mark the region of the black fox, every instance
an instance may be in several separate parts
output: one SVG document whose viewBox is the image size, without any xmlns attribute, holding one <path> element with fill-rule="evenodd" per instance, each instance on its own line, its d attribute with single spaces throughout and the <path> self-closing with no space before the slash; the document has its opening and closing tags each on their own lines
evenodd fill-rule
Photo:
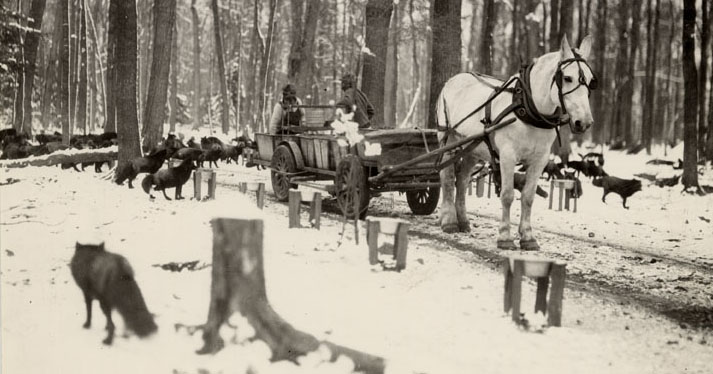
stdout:
<svg viewBox="0 0 713 374">
<path fill-rule="evenodd" d="M 129 188 L 134 188 L 132 182 L 138 174 L 143 172 L 148 173 L 156 173 L 161 167 L 167 157 L 167 149 L 162 148 L 144 157 L 138 157 L 121 164 L 117 168 L 115 182 L 120 186 L 124 181 L 128 179 L 128 184 Z"/>
<path fill-rule="evenodd" d="M 605 198 L 611 192 L 619 194 L 623 200 L 622 204 L 625 209 L 629 209 L 626 205 L 626 199 L 642 189 L 641 181 L 635 179 L 627 180 L 611 176 L 605 176 L 600 178 L 593 180 L 592 184 L 597 187 L 602 187 L 604 191 L 603 194 L 602 201 L 606 203 Z"/>
<path fill-rule="evenodd" d="M 196 168 L 192 160 L 186 159 L 178 166 L 162 170 L 154 174 L 150 174 L 145 177 L 142 182 L 142 188 L 149 195 L 152 200 L 154 197 L 150 192 L 153 185 L 155 190 L 162 191 L 166 200 L 171 200 L 167 195 L 165 191 L 166 188 L 175 188 L 175 199 L 177 200 L 184 199 L 181 195 L 182 186 L 190 179 L 191 171 Z"/>
<path fill-rule="evenodd" d="M 91 325 L 92 309 L 92 300 L 97 299 L 106 318 L 108 335 L 102 342 L 107 345 L 112 345 L 115 327 L 111 317 L 112 309 L 116 308 L 123 317 L 126 327 L 134 332 L 140 337 L 148 336 L 157 330 L 157 326 L 148 310 L 134 276 L 132 268 L 124 257 L 106 251 L 103 243 L 98 245 L 76 243 L 74 256 L 71 261 L 71 272 L 73 277 L 83 293 L 86 306 L 86 321 L 83 326 L 88 329 Z"/>
</svg>

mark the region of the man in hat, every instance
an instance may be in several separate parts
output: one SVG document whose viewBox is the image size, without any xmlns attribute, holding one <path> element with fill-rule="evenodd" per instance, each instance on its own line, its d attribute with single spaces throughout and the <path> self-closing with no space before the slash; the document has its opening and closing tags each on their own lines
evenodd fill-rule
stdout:
<svg viewBox="0 0 713 374">
<path fill-rule="evenodd" d="M 356 80 L 353 74 L 348 73 L 343 76 L 341 80 L 341 84 L 343 95 L 339 102 L 335 105 L 339 108 L 342 108 L 347 114 L 354 112 L 353 121 L 359 124 L 359 128 L 367 128 L 371 126 L 371 120 L 375 113 L 375 109 L 363 92 L 356 87 Z"/>
<path fill-rule="evenodd" d="M 276 103 L 271 114 L 269 125 L 269 131 L 271 134 L 275 134 L 279 132 L 284 132 L 288 126 L 300 126 L 301 121 L 304 116 L 304 109 L 297 108 L 297 105 L 302 105 L 302 101 L 296 96 L 296 91 L 293 85 L 287 84 L 283 89 L 279 102 Z"/>
</svg>

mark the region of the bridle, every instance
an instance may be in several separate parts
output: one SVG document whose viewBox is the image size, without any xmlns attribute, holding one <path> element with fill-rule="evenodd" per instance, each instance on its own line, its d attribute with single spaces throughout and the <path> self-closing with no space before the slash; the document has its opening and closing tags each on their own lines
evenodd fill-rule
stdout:
<svg viewBox="0 0 713 374">
<path fill-rule="evenodd" d="M 573 49 L 572 50 L 574 57 L 559 61 L 550 87 L 555 84 L 558 89 L 558 95 L 561 111 L 561 115 L 564 119 L 564 122 L 568 122 L 573 133 L 581 133 L 581 131 L 575 131 L 572 126 L 564 100 L 564 96 L 574 92 L 582 86 L 586 87 L 588 91 L 588 96 L 590 96 L 592 91 L 596 89 L 598 85 L 596 75 L 585 59 Z M 569 91 L 563 92 L 563 82 L 564 76 L 563 69 L 576 62 L 578 69 L 578 84 Z M 583 64 L 588 67 L 592 75 L 592 78 L 588 84 L 581 65 Z"/>
</svg>

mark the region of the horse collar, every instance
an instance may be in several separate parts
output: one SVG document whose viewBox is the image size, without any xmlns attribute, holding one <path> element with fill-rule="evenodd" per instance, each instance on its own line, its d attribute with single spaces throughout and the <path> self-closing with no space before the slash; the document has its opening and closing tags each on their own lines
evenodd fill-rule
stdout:
<svg viewBox="0 0 713 374">
<path fill-rule="evenodd" d="M 515 111 L 516 116 L 522 121 L 535 127 L 543 129 L 556 129 L 570 121 L 565 111 L 558 107 L 553 114 L 543 114 L 538 111 L 533 100 L 530 83 L 530 74 L 533 64 L 521 67 L 519 72 L 520 78 L 517 82 L 513 96 L 513 104 L 518 104 L 518 108 Z"/>
</svg>

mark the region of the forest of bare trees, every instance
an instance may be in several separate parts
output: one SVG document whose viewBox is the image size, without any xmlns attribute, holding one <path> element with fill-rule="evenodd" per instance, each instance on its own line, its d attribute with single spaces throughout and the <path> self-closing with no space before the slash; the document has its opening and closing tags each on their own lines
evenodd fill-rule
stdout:
<svg viewBox="0 0 713 374">
<path fill-rule="evenodd" d="M 339 78 L 348 71 L 359 77 L 360 86 L 377 108 L 375 122 L 378 127 L 433 127 L 434 99 L 448 77 L 462 71 L 478 71 L 503 78 L 516 73 L 521 64 L 557 47 L 565 35 L 577 45 L 586 34 L 593 34 L 595 42 L 590 62 L 599 76 L 600 88 L 591 97 L 596 123 L 592 130 L 577 140 L 650 152 L 652 146 L 672 147 L 685 140 L 685 185 L 695 185 L 696 162 L 713 159 L 713 110 L 710 21 L 712 9 L 711 0 L 514 0 L 161 0 L 8 0 L 0 4 L 0 122 L 29 134 L 60 131 L 68 143 L 70 134 L 118 131 L 121 159 L 139 154 L 157 143 L 166 132 L 185 127 L 226 134 L 265 131 L 268 113 L 284 84 L 293 83 L 306 104 L 326 104 L 340 96 Z"/>
</svg>

